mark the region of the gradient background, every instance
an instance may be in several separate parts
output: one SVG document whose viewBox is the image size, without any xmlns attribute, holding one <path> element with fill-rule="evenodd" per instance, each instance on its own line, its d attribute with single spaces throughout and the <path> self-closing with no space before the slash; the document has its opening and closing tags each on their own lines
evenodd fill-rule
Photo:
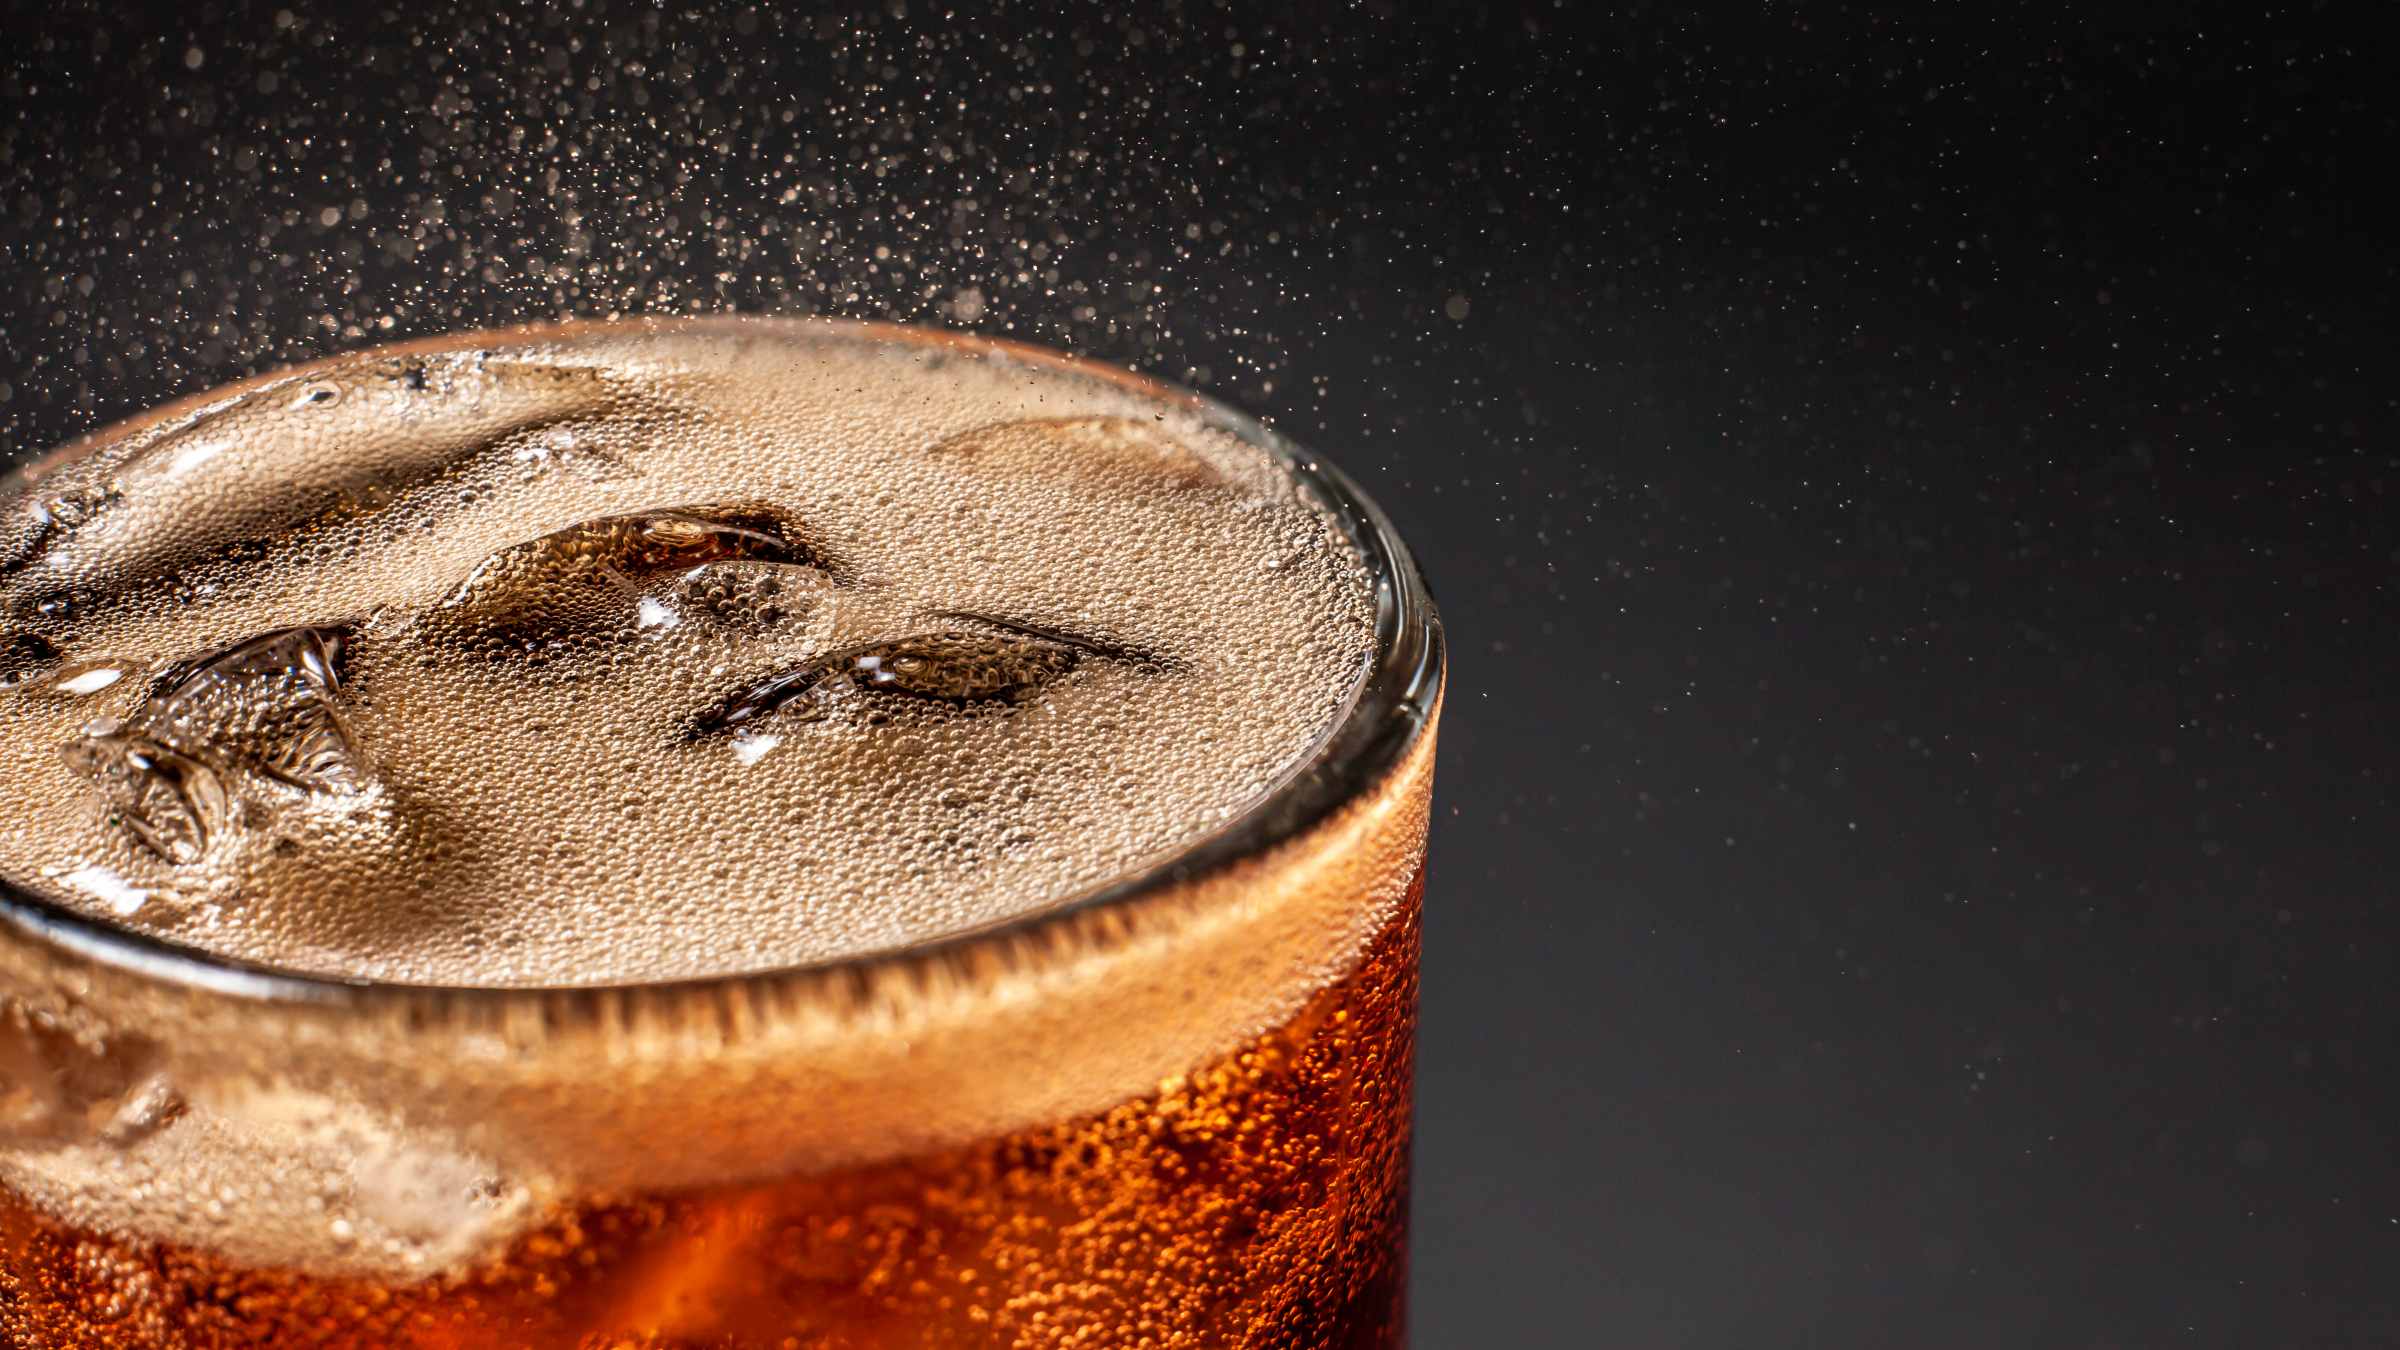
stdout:
<svg viewBox="0 0 2400 1350">
<path fill-rule="evenodd" d="M 1049 342 L 1199 384 L 1329 451 L 1375 491 L 1415 543 L 1445 609 L 1455 652 L 1428 918 L 1414 1298 L 1419 1346 L 2365 1346 L 2400 1344 L 2400 1167 L 2394 1160 L 2395 573 L 2400 571 L 2390 219 L 2367 204 L 2395 158 L 2389 75 L 2317 5 L 2270 5 L 2258 33 L 2151 7 L 1762 4 L 1445 10 L 1410 4 L 1025 8 L 951 19 L 919 2 L 845 11 L 419 5 L 338 20 L 276 5 L 211 4 L 157 26 L 104 8 L 7 3 L 0 72 L 0 455 L 24 456 L 108 418 L 278 362 L 394 337 L 566 312 L 742 308 L 933 321 Z"/>
</svg>

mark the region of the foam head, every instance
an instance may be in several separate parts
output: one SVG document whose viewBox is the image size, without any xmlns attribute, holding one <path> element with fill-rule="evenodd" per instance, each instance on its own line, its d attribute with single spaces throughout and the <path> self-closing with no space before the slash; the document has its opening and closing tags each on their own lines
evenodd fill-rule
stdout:
<svg viewBox="0 0 2400 1350">
<path fill-rule="evenodd" d="M 1374 595 L 1355 550 L 1279 463 L 1168 393 L 1061 362 L 824 324 L 717 324 L 569 329 L 368 353 L 237 387 L 113 429 L 38 464 L 0 494 L 0 876 L 59 903 L 205 951 L 307 972 L 468 986 L 624 983 L 828 962 L 1001 925 L 1085 893 L 1207 834 L 1268 792 L 1337 722 L 1374 655 Z"/>
</svg>

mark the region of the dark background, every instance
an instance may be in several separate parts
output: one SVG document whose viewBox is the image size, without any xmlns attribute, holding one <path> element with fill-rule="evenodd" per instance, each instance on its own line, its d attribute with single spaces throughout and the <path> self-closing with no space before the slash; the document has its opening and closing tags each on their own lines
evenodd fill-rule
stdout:
<svg viewBox="0 0 2400 1350">
<path fill-rule="evenodd" d="M 2390 219 L 2369 205 L 2394 161 L 2394 107 L 2379 50 L 2308 5 L 2251 6 L 2257 29 L 2226 27 L 2216 6 L 1882 7 L 1804 3 L 1435 11 L 1422 5 L 1033 8 L 949 19 L 915 0 L 859 13 L 416 5 L 354 18 L 211 4 L 154 25 L 113 10 L 10 4 L 0 80 L 0 453 L 24 455 L 116 415 L 283 360 L 503 318 L 721 308 L 885 316 L 1012 333 L 1190 380 L 1329 450 L 1379 494 L 1422 554 L 1455 644 L 1428 922 L 1415 1291 L 1419 1345 L 2150 1347 L 2400 1344 L 2400 1168 L 2395 1162 L 2393 575 L 2400 570 Z"/>
</svg>

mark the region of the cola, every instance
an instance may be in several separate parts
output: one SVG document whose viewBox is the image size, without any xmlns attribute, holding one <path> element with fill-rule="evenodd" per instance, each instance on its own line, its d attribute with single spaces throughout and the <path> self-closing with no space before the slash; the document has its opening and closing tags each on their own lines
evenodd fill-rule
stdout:
<svg viewBox="0 0 2400 1350">
<path fill-rule="evenodd" d="M 1341 478 L 1196 395 L 1030 348 L 868 325 L 720 320 L 589 324 L 466 336 L 353 355 L 201 396 L 62 447 L 0 497 L 0 1329 L 22 1344 L 739 1345 L 1398 1344 L 1418 891 L 1439 673 L 1439 628 L 1389 528 Z"/>
</svg>

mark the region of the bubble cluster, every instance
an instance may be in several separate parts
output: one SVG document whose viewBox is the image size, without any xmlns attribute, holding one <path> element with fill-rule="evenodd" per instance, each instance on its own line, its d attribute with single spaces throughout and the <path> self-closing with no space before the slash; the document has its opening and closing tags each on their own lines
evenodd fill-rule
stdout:
<svg viewBox="0 0 2400 1350">
<path fill-rule="evenodd" d="M 188 945 L 296 970 L 452 984 L 593 984 L 734 972 L 836 959 L 994 926 L 1086 891 L 1206 833 L 1254 801 L 1331 728 L 1371 659 L 1373 602 L 1359 557 L 1278 465 L 1153 388 L 1025 353 L 815 322 L 581 326 L 369 352 L 191 400 L 69 447 L 17 480 L 0 505 L 0 811 L 13 821 L 0 874 L 62 902 Z"/>
</svg>

